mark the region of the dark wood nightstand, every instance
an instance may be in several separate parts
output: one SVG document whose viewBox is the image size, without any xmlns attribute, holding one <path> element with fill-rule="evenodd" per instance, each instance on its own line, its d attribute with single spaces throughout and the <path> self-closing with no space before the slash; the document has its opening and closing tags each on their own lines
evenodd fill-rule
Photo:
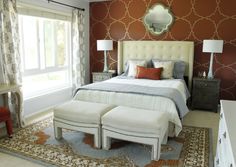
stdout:
<svg viewBox="0 0 236 167">
<path fill-rule="evenodd" d="M 98 82 L 100 82 L 111 78 L 117 75 L 115 74 L 117 73 L 107 72 L 93 72 L 92 75 L 93 79 L 93 83 Z"/>
<path fill-rule="evenodd" d="M 194 108 L 209 110 L 217 112 L 219 99 L 220 84 L 220 80 L 218 79 L 211 79 L 197 78 L 193 78 L 192 98 L 192 109 L 196 109 Z"/>
</svg>

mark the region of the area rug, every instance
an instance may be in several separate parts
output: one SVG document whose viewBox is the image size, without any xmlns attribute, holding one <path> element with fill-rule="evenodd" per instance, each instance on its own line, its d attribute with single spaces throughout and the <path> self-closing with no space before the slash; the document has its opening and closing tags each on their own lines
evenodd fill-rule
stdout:
<svg viewBox="0 0 236 167">
<path fill-rule="evenodd" d="M 54 165 L 59 166 L 73 167 L 77 166 L 81 167 L 86 166 L 93 167 L 97 166 L 102 167 L 127 167 L 134 166 L 157 167 L 208 167 L 209 165 L 210 152 L 209 141 L 210 134 L 208 128 L 204 128 L 184 126 L 182 131 L 178 137 L 173 138 L 169 138 L 167 145 L 162 145 L 161 152 L 161 157 L 159 161 L 150 161 L 151 153 L 151 147 L 146 145 L 138 144 L 124 141 L 112 140 L 112 146 L 110 150 L 101 150 L 93 148 L 93 136 L 79 132 L 68 130 L 63 130 L 63 139 L 59 140 L 55 140 L 53 130 L 52 118 L 49 118 L 25 128 L 17 130 L 11 139 L 7 138 L 0 139 L 0 150 L 17 155 L 18 155 L 46 163 L 46 166 Z"/>
</svg>

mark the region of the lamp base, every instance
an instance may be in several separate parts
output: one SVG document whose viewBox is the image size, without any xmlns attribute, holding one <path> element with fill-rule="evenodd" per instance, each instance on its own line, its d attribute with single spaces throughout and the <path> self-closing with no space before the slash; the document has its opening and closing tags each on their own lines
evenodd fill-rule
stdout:
<svg viewBox="0 0 236 167">
<path fill-rule="evenodd" d="M 209 70 L 207 78 L 210 79 L 214 79 L 214 76 L 213 75 Z"/>
<path fill-rule="evenodd" d="M 104 65 L 103 72 L 106 72 L 106 74 L 109 70 L 107 63 L 107 55 L 105 50 L 104 53 Z"/>
<path fill-rule="evenodd" d="M 104 73 L 108 73 L 109 72 L 108 68 L 104 68 L 103 71 Z"/>
<path fill-rule="evenodd" d="M 213 66 L 213 55 L 214 57 L 213 53 L 211 53 L 210 62 L 209 70 L 207 78 L 209 79 L 213 79 L 214 77 L 213 72 L 213 68 L 212 70 Z"/>
</svg>

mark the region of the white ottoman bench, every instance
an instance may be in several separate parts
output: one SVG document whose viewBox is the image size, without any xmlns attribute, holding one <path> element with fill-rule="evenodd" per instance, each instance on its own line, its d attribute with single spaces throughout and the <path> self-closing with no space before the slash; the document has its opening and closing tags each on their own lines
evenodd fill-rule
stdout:
<svg viewBox="0 0 236 167">
<path fill-rule="evenodd" d="M 94 146 L 98 148 L 101 148 L 101 118 L 104 114 L 116 106 L 106 104 L 89 102 L 73 100 L 71 101 L 66 103 L 58 106 L 54 108 L 54 117 L 53 121 L 54 125 L 54 130 L 55 138 L 58 139 L 62 138 L 62 128 L 79 131 L 92 134 L 94 135 Z"/>
<path fill-rule="evenodd" d="M 144 144 L 152 145 L 152 153 L 151 160 L 159 160 L 160 157 L 161 143 L 167 143 L 168 133 L 168 127 L 169 121 L 167 113 L 149 110 L 140 109 L 122 106 L 118 106 L 107 113 L 102 117 L 102 131 L 103 149 L 110 149 L 111 139 L 112 138 L 120 139 Z"/>
</svg>

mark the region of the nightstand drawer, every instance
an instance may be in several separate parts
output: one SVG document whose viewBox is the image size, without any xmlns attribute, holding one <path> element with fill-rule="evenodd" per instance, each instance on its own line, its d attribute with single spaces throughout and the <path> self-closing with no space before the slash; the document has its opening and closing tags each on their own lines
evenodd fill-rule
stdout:
<svg viewBox="0 0 236 167">
<path fill-rule="evenodd" d="M 215 105 L 216 107 L 218 103 L 218 99 L 216 99 L 216 96 L 204 96 L 200 95 L 202 96 L 197 96 L 193 97 L 192 102 L 193 103 L 195 108 L 204 109 L 211 109 L 215 108 Z"/>
<path fill-rule="evenodd" d="M 201 80 L 203 81 L 195 81 L 194 84 L 195 88 L 198 89 L 216 89 L 214 88 L 219 86 L 218 83 L 219 82 L 209 81 Z"/>
<path fill-rule="evenodd" d="M 106 75 L 94 75 L 93 77 L 93 81 L 102 81 L 112 78 L 110 76 Z"/>
<path fill-rule="evenodd" d="M 115 76 L 115 73 L 107 72 L 109 73 L 101 72 L 93 72 L 92 74 L 93 78 L 93 82 L 99 82 L 104 81 L 111 78 Z"/>
<path fill-rule="evenodd" d="M 192 107 L 195 108 L 210 110 L 217 110 L 218 104 L 218 95 L 219 97 L 218 93 L 214 94 L 215 93 L 202 92 L 204 93 L 198 92 L 197 92 L 193 95 L 192 100 Z"/>
<path fill-rule="evenodd" d="M 192 100 L 192 107 L 193 109 L 196 108 L 209 110 L 213 110 L 217 112 L 219 96 L 220 82 L 220 80 L 216 79 L 208 79 L 198 78 L 194 78 L 193 81 Z"/>
<path fill-rule="evenodd" d="M 203 89 L 196 89 L 195 91 L 194 89 L 193 96 L 195 98 L 205 99 L 206 98 L 210 100 L 211 98 L 215 98 L 214 99 L 219 96 L 219 92 L 218 91 L 214 89 L 215 90 Z"/>
</svg>

